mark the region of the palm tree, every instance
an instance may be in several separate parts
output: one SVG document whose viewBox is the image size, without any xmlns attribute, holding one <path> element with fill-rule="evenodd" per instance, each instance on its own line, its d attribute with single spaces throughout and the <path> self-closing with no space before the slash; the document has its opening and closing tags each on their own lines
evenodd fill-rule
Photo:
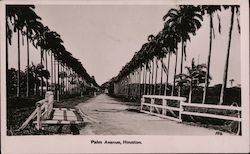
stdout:
<svg viewBox="0 0 250 154">
<path fill-rule="evenodd" d="M 166 53 L 168 53 L 168 62 L 166 70 L 166 79 L 164 93 L 165 97 L 167 94 L 169 76 L 170 60 L 172 53 L 174 53 L 176 55 L 174 76 L 173 86 L 172 87 L 171 94 L 173 97 L 175 86 L 175 79 L 177 66 L 178 52 L 177 54 L 178 48 L 178 42 L 180 42 L 180 36 L 171 28 L 166 24 L 165 23 L 163 30 L 162 37 L 163 35 L 163 45 L 166 49 Z"/>
<path fill-rule="evenodd" d="M 154 94 L 156 94 L 156 90 L 158 89 L 157 85 L 157 81 L 158 77 L 157 79 L 158 70 L 159 66 L 158 68 L 158 62 L 159 60 L 163 61 L 162 60 L 166 55 L 167 54 L 166 47 L 165 49 L 163 42 L 164 44 L 164 36 L 162 31 L 160 31 L 155 38 L 155 43 L 156 41 L 154 49 L 154 54 L 156 58 L 155 57 L 156 61 L 156 68 L 155 79 Z M 163 70 L 161 67 L 161 83 L 162 85 L 162 80 Z M 159 93 L 160 95 L 160 92 Z"/>
<path fill-rule="evenodd" d="M 21 95 L 20 94 L 20 33 L 24 35 L 25 34 L 26 34 L 27 40 L 27 56 L 28 54 L 27 62 L 27 66 L 29 66 L 29 45 L 28 41 L 33 33 L 34 29 L 35 24 L 36 25 L 37 20 L 38 20 L 42 19 L 38 16 L 36 14 L 33 10 L 35 7 L 34 5 L 9 5 L 7 6 L 6 7 L 6 26 L 7 36 L 6 36 L 9 41 L 10 44 L 11 42 L 11 38 L 12 34 L 11 25 L 13 25 L 14 31 L 15 33 L 17 30 L 18 48 L 18 62 L 17 81 L 17 96 Z M 27 74 L 27 80 L 26 85 L 27 83 L 27 89 L 26 94 L 28 97 L 29 93 L 29 86 L 28 77 L 29 77 Z M 7 62 L 5 63 L 8 63 L 8 46 L 8 42 L 6 45 L 6 52 Z M 24 31 L 24 28 L 26 28 L 26 31 Z M 8 68 L 8 64 L 6 67 Z M 28 67 L 27 67 L 28 69 L 30 68 Z"/>
<path fill-rule="evenodd" d="M 190 34 L 195 35 L 197 30 L 201 27 L 201 22 L 203 19 L 203 18 L 198 7 L 181 5 L 180 4 L 179 9 L 170 9 L 167 14 L 163 17 L 163 20 L 167 22 L 165 22 L 165 27 L 170 27 L 174 32 L 178 34 L 181 39 L 182 48 L 181 55 L 181 61 L 180 72 L 182 75 L 183 65 L 183 56 L 187 57 L 186 56 L 186 41 L 189 40 L 190 40 Z M 180 86 L 179 89 L 178 95 L 180 96 Z"/>
<path fill-rule="evenodd" d="M 187 71 L 188 71 L 187 74 L 180 74 L 176 76 L 177 80 L 177 83 L 181 86 L 185 85 L 185 84 L 189 86 L 189 92 L 188 103 L 191 103 L 192 99 L 192 93 L 193 89 L 198 87 L 200 84 L 205 82 L 206 66 L 205 64 L 200 64 L 196 65 L 193 57 L 191 67 L 186 67 Z"/>
<path fill-rule="evenodd" d="M 24 9 L 23 12 L 23 16 L 25 16 L 26 20 L 25 19 L 26 36 L 27 53 L 27 73 L 29 74 L 29 66 L 28 68 L 29 64 L 29 40 L 33 41 L 33 40 L 32 36 L 33 38 L 34 33 L 37 33 L 37 29 L 40 28 L 39 25 L 43 25 L 37 20 L 41 20 L 41 18 L 32 10 L 36 8 L 33 5 L 30 9 L 28 8 L 29 9 Z M 28 74 L 27 77 L 27 82 L 26 80 L 27 88 L 26 95 L 28 98 L 29 94 L 29 76 Z"/>
<path fill-rule="evenodd" d="M 18 42 L 18 63 L 17 78 L 17 97 L 21 96 L 20 95 L 20 31 L 18 28 L 17 32 L 18 36 L 17 34 Z"/>
<path fill-rule="evenodd" d="M 47 28 L 42 32 L 43 34 L 43 41 L 41 42 L 44 47 L 47 51 L 50 50 L 51 52 L 51 71 L 52 75 L 51 79 L 53 79 L 54 79 L 54 82 L 51 80 L 51 86 L 56 86 L 56 72 L 60 72 L 58 70 L 56 71 L 55 63 L 56 58 L 58 61 L 58 57 L 60 57 L 60 53 L 61 51 L 65 51 L 65 47 L 60 43 L 63 43 L 62 39 L 61 39 L 59 34 L 54 31 L 49 31 L 49 29 Z M 56 90 L 55 91 L 56 93 Z"/>
<path fill-rule="evenodd" d="M 153 50 L 155 46 L 155 40 L 154 42 L 155 36 L 151 34 L 151 35 L 148 36 L 149 47 L 148 51 L 149 57 L 151 61 L 152 65 L 151 63 L 151 67 L 152 69 L 150 73 L 151 77 L 151 83 L 149 80 L 149 87 L 150 85 L 149 90 L 149 94 L 152 94 L 153 89 L 154 85 L 153 87 L 154 72 L 154 59 L 155 61 Z M 150 81 L 150 78 L 149 79 Z"/>
<path fill-rule="evenodd" d="M 35 36 L 39 35 L 39 33 L 38 32 L 42 25 L 43 24 L 38 21 L 37 20 L 37 19 L 41 19 L 41 18 L 37 16 L 36 15 L 34 19 L 29 21 L 26 26 L 26 38 L 27 44 L 26 42 L 27 46 L 27 66 L 30 66 L 29 65 L 30 61 L 29 48 L 29 40 L 33 42 L 35 41 L 33 40 L 37 38 Z M 28 98 L 29 94 L 29 78 L 27 75 L 27 88 L 26 95 Z M 29 67 L 28 67 L 27 68 L 27 72 L 29 75 Z"/>
<path fill-rule="evenodd" d="M 205 13 L 209 15 L 210 24 L 209 28 L 210 26 L 209 40 L 210 38 L 209 45 L 209 50 L 207 62 L 207 69 L 205 83 L 203 95 L 202 104 L 204 104 L 206 100 L 206 95 L 209 83 L 210 69 L 211 54 L 212 50 L 212 42 L 213 38 L 212 35 L 216 36 L 215 35 L 214 32 L 213 17 L 215 13 L 221 10 L 221 6 L 213 5 L 204 5 L 200 7 L 202 8 L 201 9 L 203 16 Z M 220 32 L 220 19 L 218 15 L 219 23 L 219 34 Z"/>
<path fill-rule="evenodd" d="M 225 9 L 227 9 L 231 8 L 231 19 L 230 24 L 228 46 L 227 50 L 225 66 L 224 69 L 223 82 L 221 90 L 219 105 L 223 105 L 222 104 L 224 100 L 224 93 L 227 86 L 228 69 L 229 62 L 229 58 L 231 46 L 232 31 L 233 29 L 234 21 L 235 11 L 239 17 L 239 6 L 233 5 L 235 6 L 225 6 Z M 238 29 L 240 33 L 240 26 L 238 21 Z"/>
<path fill-rule="evenodd" d="M 16 16 L 16 8 L 9 5 L 6 5 L 6 79 L 9 75 L 8 66 L 8 45 L 11 45 L 12 43 L 12 38 L 13 32 L 12 27 L 13 27 Z M 7 84 L 8 86 L 9 84 L 9 80 L 6 80 Z M 7 86 L 7 91 L 9 91 L 8 89 L 9 87 Z M 7 94 L 8 96 L 8 93 Z"/>
</svg>

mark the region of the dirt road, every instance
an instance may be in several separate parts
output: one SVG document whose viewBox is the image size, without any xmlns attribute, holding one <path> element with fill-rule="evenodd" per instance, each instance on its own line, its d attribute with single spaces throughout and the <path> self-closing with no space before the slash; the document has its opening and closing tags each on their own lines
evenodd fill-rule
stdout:
<svg viewBox="0 0 250 154">
<path fill-rule="evenodd" d="M 129 103 L 119 101 L 104 94 L 102 94 L 90 99 L 84 103 L 78 104 L 78 106 L 81 110 L 88 117 L 83 119 L 86 121 L 86 126 L 80 130 L 80 134 L 87 135 L 214 135 L 218 131 L 216 130 L 199 127 L 187 125 L 173 121 L 142 113 L 131 111 L 131 108 L 135 108 L 137 106 L 125 105 Z M 224 132 L 223 135 L 227 135 Z"/>
</svg>

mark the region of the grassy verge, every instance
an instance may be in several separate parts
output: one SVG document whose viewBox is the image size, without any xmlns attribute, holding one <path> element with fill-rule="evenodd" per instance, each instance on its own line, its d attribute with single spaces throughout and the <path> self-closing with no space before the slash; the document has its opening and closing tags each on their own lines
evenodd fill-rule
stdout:
<svg viewBox="0 0 250 154">
<path fill-rule="evenodd" d="M 213 124 L 205 122 L 204 124 L 204 119 L 206 118 L 201 118 L 203 122 L 199 121 L 183 121 L 184 124 L 200 127 L 202 127 L 210 129 L 218 130 L 218 132 L 224 132 L 236 135 L 238 130 L 238 122 L 233 121 L 229 121 L 223 120 L 223 124 Z M 211 121 L 211 117 L 209 120 Z M 214 120 L 213 118 L 212 120 Z M 221 121 L 222 123 L 222 120 Z M 241 136 L 241 133 L 240 134 Z"/>
<path fill-rule="evenodd" d="M 59 134 L 58 130 L 60 126 L 56 125 L 45 127 L 45 129 L 43 130 L 36 130 L 34 125 L 31 121 L 29 124 L 24 130 L 20 131 L 18 131 L 18 129 L 22 124 L 30 115 L 35 109 L 35 103 L 41 98 L 11 98 L 8 100 L 7 117 L 7 135 L 41 135 L 62 134 L 71 134 L 71 132 L 69 128 L 70 127 L 66 125 L 61 128 L 62 129 L 60 133 Z M 90 96 L 85 96 L 83 97 L 78 97 L 61 100 L 60 102 L 56 103 L 54 103 L 54 107 L 74 108 L 77 105 L 84 102 L 90 98 L 92 97 Z"/>
</svg>

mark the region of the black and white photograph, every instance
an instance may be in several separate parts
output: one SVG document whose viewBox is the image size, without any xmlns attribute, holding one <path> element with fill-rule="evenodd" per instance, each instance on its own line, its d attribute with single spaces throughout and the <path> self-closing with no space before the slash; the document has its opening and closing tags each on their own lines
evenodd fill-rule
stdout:
<svg viewBox="0 0 250 154">
<path fill-rule="evenodd" d="M 130 153 L 137 148 L 136 152 L 249 152 L 249 20 L 249 5 L 247 1 L 207 1 L 203 3 L 195 1 L 130 1 L 126 0 L 116 1 L 97 1 L 2 1 L 1 6 L 1 44 L 1 134 L 2 152 L 11 153 L 53 153 L 77 153 L 81 152 L 94 153 L 126 152 Z M 16 143 L 17 148 L 6 147 Z M 20 147 L 19 142 L 26 146 Z"/>
</svg>

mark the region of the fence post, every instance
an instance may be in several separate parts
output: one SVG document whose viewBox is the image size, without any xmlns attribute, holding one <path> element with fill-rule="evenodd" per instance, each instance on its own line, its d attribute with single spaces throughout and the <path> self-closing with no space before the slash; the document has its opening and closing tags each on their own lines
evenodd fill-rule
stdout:
<svg viewBox="0 0 250 154">
<path fill-rule="evenodd" d="M 180 108 L 179 115 L 179 119 L 182 123 L 182 118 L 183 104 L 185 102 L 180 101 Z"/>
<path fill-rule="evenodd" d="M 60 96 L 59 89 L 57 92 L 57 102 L 61 101 L 60 100 L 59 98 Z"/>
<path fill-rule="evenodd" d="M 167 100 L 165 99 L 163 99 L 163 104 L 162 102 L 163 107 L 167 106 Z M 163 108 L 162 111 L 162 115 L 166 115 L 166 109 Z"/>
<path fill-rule="evenodd" d="M 53 96 L 53 92 L 49 91 L 47 91 L 45 97 L 45 104 L 46 102 L 45 110 L 45 114 L 46 112 L 45 116 L 46 120 L 48 118 L 51 112 L 52 108 L 51 106 L 53 105 L 53 98 L 54 100 Z"/>
<path fill-rule="evenodd" d="M 49 97 L 48 92 L 46 92 L 45 97 L 45 112 L 44 110 L 45 113 L 44 118 L 47 119 L 49 115 L 48 116 L 49 106 Z"/>
<path fill-rule="evenodd" d="M 153 105 L 155 101 L 155 99 L 153 98 L 151 98 L 151 105 Z M 153 106 L 150 106 L 150 112 L 153 112 Z"/>
<path fill-rule="evenodd" d="M 39 102 L 36 104 L 37 112 L 37 123 L 36 127 L 39 131 L 41 128 L 41 104 Z"/>
<path fill-rule="evenodd" d="M 46 112 L 47 118 L 48 118 L 53 108 L 54 97 L 53 96 L 53 92 L 49 91 L 46 93 L 46 98 L 48 105 L 47 103 L 48 106 Z"/>
<path fill-rule="evenodd" d="M 143 103 L 145 103 L 145 98 L 143 96 L 141 99 L 141 112 L 143 109 Z"/>
</svg>

